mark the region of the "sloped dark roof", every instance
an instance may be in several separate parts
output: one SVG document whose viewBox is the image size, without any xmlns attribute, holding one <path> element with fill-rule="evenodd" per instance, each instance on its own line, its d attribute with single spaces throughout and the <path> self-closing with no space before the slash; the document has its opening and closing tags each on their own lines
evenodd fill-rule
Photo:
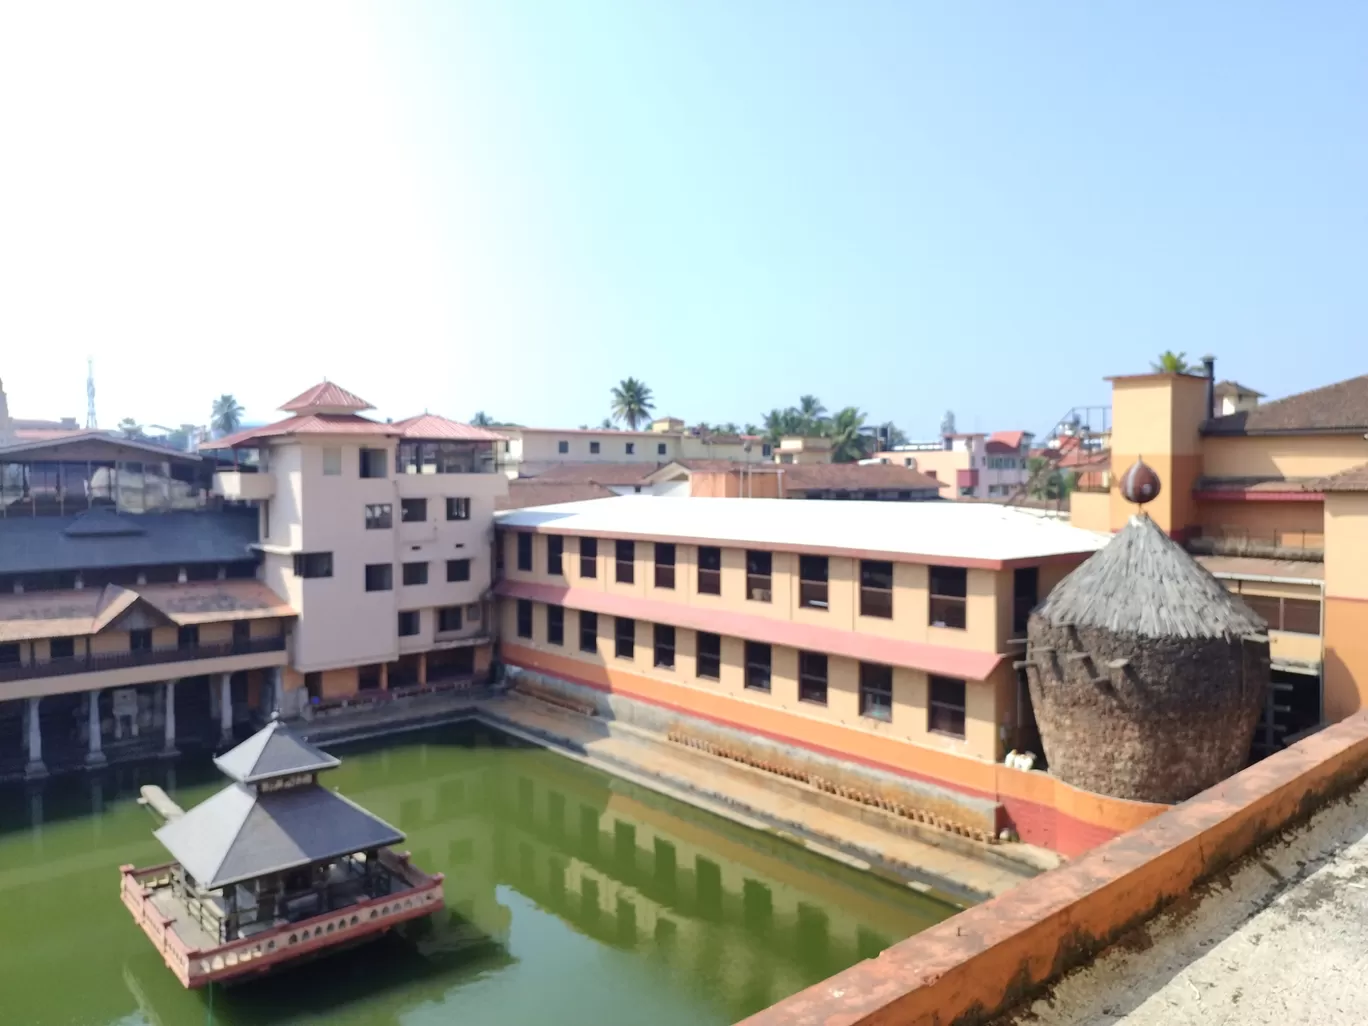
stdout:
<svg viewBox="0 0 1368 1026">
<path fill-rule="evenodd" d="M 70 516 L 0 517 L 0 573 L 16 573 L 123 567 L 232 562 L 253 558 L 249 546 L 258 541 L 258 516 L 252 509 L 123 514 L 98 509 Z M 126 520 L 135 530 L 128 532 L 121 526 Z"/>
<path fill-rule="evenodd" d="M 1212 419 L 1203 424 L 1202 433 L 1210 435 L 1231 435 L 1273 433 L 1343 433 L 1368 431 L 1368 374 L 1309 391 L 1259 405 L 1251 409 Z"/>
<path fill-rule="evenodd" d="M 510 480 L 507 495 L 496 497 L 495 508 L 499 510 L 509 510 L 602 498 L 615 498 L 616 494 L 604 486 L 591 482 L 544 482 L 539 478 Z"/>
<path fill-rule="evenodd" d="M 405 838 L 401 832 L 340 795 L 315 785 L 258 794 L 251 786 L 235 783 L 154 832 L 156 837 L 201 886 L 212 889 L 373 848 L 396 844 Z"/>
<path fill-rule="evenodd" d="M 229 751 L 214 759 L 215 765 L 228 776 L 241 783 L 252 783 L 293 774 L 316 772 L 334 768 L 340 764 L 340 760 L 311 744 L 278 720 L 273 720 L 264 728 Z"/>
<path fill-rule="evenodd" d="M 1314 482 L 1313 490 L 1323 492 L 1361 492 L 1368 491 L 1368 462 L 1328 477 L 1322 478 Z"/>
<path fill-rule="evenodd" d="M 1143 513 L 1133 517 L 1109 543 L 1067 576 L 1035 612 L 1050 624 L 1097 628 L 1147 638 L 1237 638 L 1266 632 L 1267 624 Z"/>
<path fill-rule="evenodd" d="M 1218 397 L 1230 395 L 1245 395 L 1263 398 L 1264 394 L 1232 380 L 1224 380 L 1214 385 L 1214 394 Z"/>
</svg>

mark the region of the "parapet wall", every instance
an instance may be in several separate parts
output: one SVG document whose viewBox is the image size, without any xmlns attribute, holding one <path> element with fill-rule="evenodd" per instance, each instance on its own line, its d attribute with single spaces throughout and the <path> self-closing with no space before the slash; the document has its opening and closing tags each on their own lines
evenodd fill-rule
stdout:
<svg viewBox="0 0 1368 1026">
<path fill-rule="evenodd" d="M 1082 962 L 1200 882 L 1247 853 L 1276 832 L 1308 816 L 1328 800 L 1351 789 L 1368 777 L 1368 713 L 1360 713 L 1268 758 L 1063 867 L 1026 881 L 1006 894 L 961 913 L 744 1021 L 746 1026 L 972 1026 L 1016 1005 L 1034 990 Z"/>
</svg>

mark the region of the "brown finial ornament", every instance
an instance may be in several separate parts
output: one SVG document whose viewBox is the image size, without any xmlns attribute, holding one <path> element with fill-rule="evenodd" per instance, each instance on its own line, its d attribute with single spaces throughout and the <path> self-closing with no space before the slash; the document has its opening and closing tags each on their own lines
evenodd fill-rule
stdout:
<svg viewBox="0 0 1368 1026">
<path fill-rule="evenodd" d="M 1140 505 L 1150 502 L 1161 493 L 1161 481 L 1156 472 L 1138 457 L 1136 462 L 1123 474 L 1119 486 L 1121 494 L 1130 502 Z"/>
</svg>

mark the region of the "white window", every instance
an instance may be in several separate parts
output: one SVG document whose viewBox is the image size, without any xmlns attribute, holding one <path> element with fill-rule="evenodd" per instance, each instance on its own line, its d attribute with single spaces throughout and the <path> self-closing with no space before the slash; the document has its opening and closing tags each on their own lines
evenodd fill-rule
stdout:
<svg viewBox="0 0 1368 1026">
<path fill-rule="evenodd" d="M 340 447 L 324 447 L 322 451 L 322 471 L 325 476 L 340 476 L 342 471 L 341 452 Z"/>
</svg>

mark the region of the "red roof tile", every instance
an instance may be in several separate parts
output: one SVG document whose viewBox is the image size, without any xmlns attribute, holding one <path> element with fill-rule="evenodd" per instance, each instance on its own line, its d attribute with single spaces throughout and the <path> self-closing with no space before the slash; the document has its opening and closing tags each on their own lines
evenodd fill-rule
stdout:
<svg viewBox="0 0 1368 1026">
<path fill-rule="evenodd" d="M 332 411 L 340 410 L 359 411 L 373 409 L 372 405 L 354 394 L 331 382 L 325 380 L 302 393 L 280 407 L 281 410 L 293 412 L 322 409 Z"/>
<path fill-rule="evenodd" d="M 610 485 L 638 485 L 659 469 L 660 464 L 648 462 L 610 462 L 590 463 L 563 463 L 550 466 L 540 473 L 530 475 L 530 479 L 542 483 L 570 483 Z"/>
<path fill-rule="evenodd" d="M 295 435 L 350 435 L 395 436 L 401 434 L 394 425 L 380 423 L 352 414 L 311 414 L 292 417 L 270 425 L 245 429 L 228 436 L 202 443 L 199 449 L 206 450 L 254 447 L 255 442 L 268 438 Z"/>
<path fill-rule="evenodd" d="M 904 490 L 927 490 L 939 492 L 942 482 L 912 468 L 889 464 L 830 463 L 826 464 L 797 464 L 780 466 L 784 491 L 889 489 Z"/>
<path fill-rule="evenodd" d="M 1363 492 L 1368 491 L 1368 463 L 1366 463 L 1319 480 L 1313 486 L 1316 491 L 1325 492 Z"/>
<path fill-rule="evenodd" d="M 988 439 L 988 446 L 998 443 L 1013 451 L 1019 451 L 1027 432 L 1019 430 L 1001 431 L 992 433 Z"/>
<path fill-rule="evenodd" d="M 603 498 L 616 497 L 616 493 L 601 485 L 591 482 L 554 482 L 544 483 L 539 479 L 519 479 L 510 481 L 507 495 L 496 498 L 495 507 L 500 510 L 524 508 Z"/>
<path fill-rule="evenodd" d="M 427 413 L 396 422 L 392 426 L 401 431 L 401 437 L 408 439 L 460 440 L 477 441 L 504 441 L 506 436 L 484 428 L 457 422 L 440 416 Z"/>
<path fill-rule="evenodd" d="M 1232 435 L 1278 433 L 1359 433 L 1368 430 L 1368 374 L 1260 405 L 1250 409 L 1211 419 L 1202 426 L 1202 433 L 1209 435 Z"/>
</svg>

